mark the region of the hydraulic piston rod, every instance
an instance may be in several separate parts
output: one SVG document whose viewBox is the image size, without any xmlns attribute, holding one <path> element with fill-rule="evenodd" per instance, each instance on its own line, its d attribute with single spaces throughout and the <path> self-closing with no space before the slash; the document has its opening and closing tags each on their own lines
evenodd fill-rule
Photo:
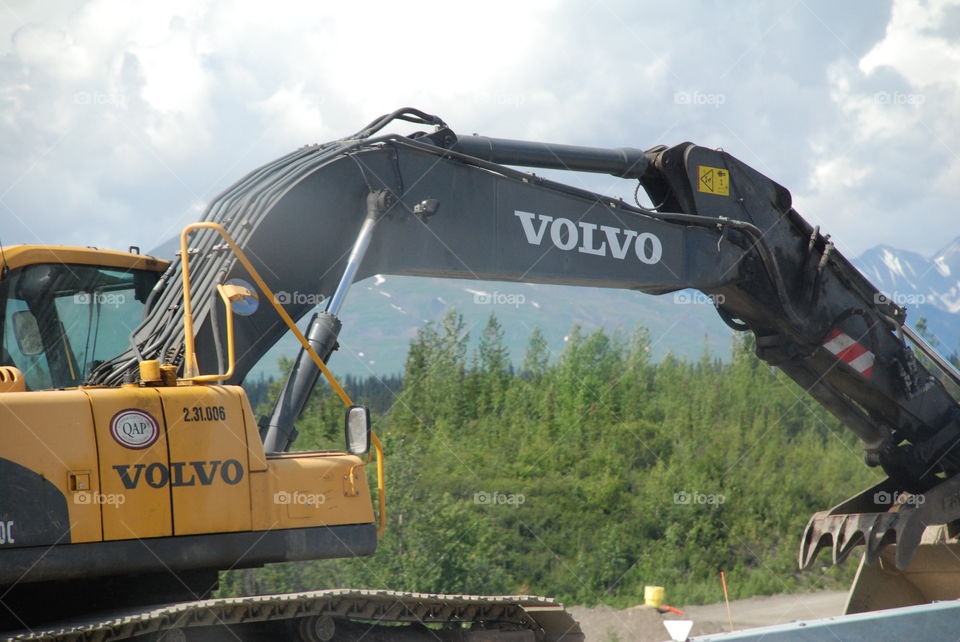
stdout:
<svg viewBox="0 0 960 642">
<path fill-rule="evenodd" d="M 499 164 L 601 173 L 606 173 L 625 178 L 639 178 L 646 172 L 649 161 L 644 151 L 633 148 L 623 148 L 609 149 L 475 136 L 458 137 L 451 150 Z"/>
<path fill-rule="evenodd" d="M 375 227 L 380 217 L 390 207 L 391 197 L 388 191 L 380 190 L 368 194 L 366 215 L 348 258 L 346 266 L 336 289 L 328 300 L 324 311 L 314 315 L 305 336 L 325 364 L 336 347 L 341 324 L 337 316 L 366 253 Z M 286 452 L 298 436 L 294 424 L 302 413 L 319 377 L 320 370 L 302 347 L 293 366 L 266 425 L 261 424 L 261 434 L 266 452 Z"/>
<path fill-rule="evenodd" d="M 367 199 L 367 213 L 349 256 L 346 268 L 334 293 L 328 301 L 325 310 L 328 314 L 336 316 L 341 308 L 367 250 L 374 229 L 380 214 L 389 209 L 390 193 L 384 190 L 369 193 Z"/>
</svg>

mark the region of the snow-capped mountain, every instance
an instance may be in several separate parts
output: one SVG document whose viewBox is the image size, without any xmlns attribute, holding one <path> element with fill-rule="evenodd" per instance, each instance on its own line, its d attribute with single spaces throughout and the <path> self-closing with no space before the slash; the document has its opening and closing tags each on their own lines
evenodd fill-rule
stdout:
<svg viewBox="0 0 960 642">
<path fill-rule="evenodd" d="M 883 245 L 870 249 L 852 262 L 878 289 L 908 310 L 908 322 L 914 324 L 921 318 L 926 318 L 928 329 L 941 345 L 939 349 L 948 353 L 960 349 L 960 236 L 930 258 L 916 253 Z"/>
</svg>

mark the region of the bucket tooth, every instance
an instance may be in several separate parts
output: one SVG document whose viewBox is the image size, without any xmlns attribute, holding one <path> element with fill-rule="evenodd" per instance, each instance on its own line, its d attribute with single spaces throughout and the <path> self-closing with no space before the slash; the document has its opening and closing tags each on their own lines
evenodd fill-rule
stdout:
<svg viewBox="0 0 960 642">
<path fill-rule="evenodd" d="M 833 561 L 835 565 L 843 562 L 857 546 L 861 545 L 866 541 L 867 533 L 863 528 L 862 520 L 856 518 L 860 516 L 845 516 L 837 530 L 837 535 L 834 539 Z"/>
</svg>

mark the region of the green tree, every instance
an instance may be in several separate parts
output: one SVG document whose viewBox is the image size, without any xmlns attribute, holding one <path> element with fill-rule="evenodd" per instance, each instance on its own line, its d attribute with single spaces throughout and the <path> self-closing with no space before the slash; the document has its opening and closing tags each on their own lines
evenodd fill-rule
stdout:
<svg viewBox="0 0 960 642">
<path fill-rule="evenodd" d="M 539 327 L 534 327 L 530 335 L 527 347 L 520 370 L 521 376 L 532 379 L 537 380 L 543 377 L 547 370 L 550 359 L 550 353 L 546 339 L 543 333 Z"/>
<path fill-rule="evenodd" d="M 719 601 L 718 571 L 726 572 L 733 596 L 841 587 L 851 578 L 854 564 L 813 574 L 796 571 L 796 544 L 808 516 L 875 482 L 879 474 L 863 466 L 855 437 L 786 376 L 755 358 L 752 336 L 736 338 L 729 360 L 722 362 L 708 353 L 693 363 L 668 355 L 656 363 L 650 360 L 650 334 L 641 328 L 628 336 L 572 329 L 560 358 L 551 362 L 543 334 L 535 329 L 517 375 L 502 344 L 503 331 L 495 317 L 488 319 L 468 364 L 464 319 L 451 309 L 441 321 L 426 324 L 411 343 L 400 393 L 388 411 L 373 418 L 387 451 L 389 526 L 374 557 L 279 565 L 224 574 L 224 594 L 357 586 L 419 591 L 489 593 L 533 593 L 555 596 L 569 604 L 606 603 L 620 607 L 641 602 L 644 584 L 666 585 L 671 604 Z M 302 445 L 330 446 L 330 439 L 341 439 L 342 405 L 324 387 L 299 421 Z M 356 390 L 384 390 L 359 381 Z"/>
</svg>

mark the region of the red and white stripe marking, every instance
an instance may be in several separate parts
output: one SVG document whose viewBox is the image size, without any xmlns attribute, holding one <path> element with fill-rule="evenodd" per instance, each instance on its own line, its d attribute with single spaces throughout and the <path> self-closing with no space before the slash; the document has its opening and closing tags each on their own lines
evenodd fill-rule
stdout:
<svg viewBox="0 0 960 642">
<path fill-rule="evenodd" d="M 839 330 L 833 329 L 822 346 L 868 379 L 871 377 L 875 358 L 874 354 L 858 343 L 852 338 Z"/>
</svg>

